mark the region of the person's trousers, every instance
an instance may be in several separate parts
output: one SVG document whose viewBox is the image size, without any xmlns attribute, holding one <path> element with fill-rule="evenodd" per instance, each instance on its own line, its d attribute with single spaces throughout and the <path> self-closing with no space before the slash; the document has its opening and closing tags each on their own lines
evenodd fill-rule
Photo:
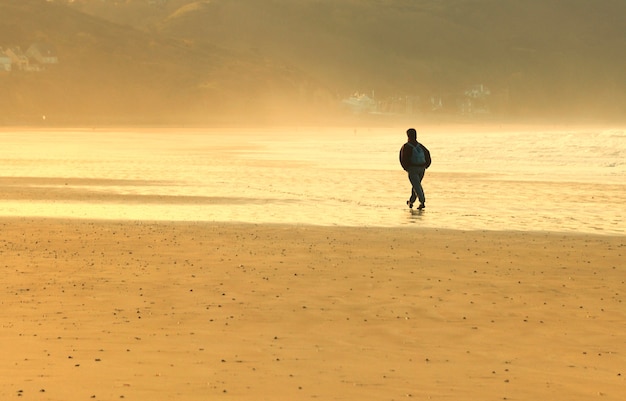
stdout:
<svg viewBox="0 0 626 401">
<path fill-rule="evenodd" d="M 425 168 L 421 167 L 410 167 L 408 171 L 408 177 L 411 183 L 412 187 L 411 195 L 409 201 L 411 204 L 415 202 L 416 199 L 419 199 L 420 203 L 423 204 L 425 203 L 425 196 L 423 188 L 421 183 L 425 173 Z"/>
</svg>

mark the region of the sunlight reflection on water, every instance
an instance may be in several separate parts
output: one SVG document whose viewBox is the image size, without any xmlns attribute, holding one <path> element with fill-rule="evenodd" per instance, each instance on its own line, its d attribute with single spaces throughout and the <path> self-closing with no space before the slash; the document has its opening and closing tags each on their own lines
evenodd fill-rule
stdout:
<svg viewBox="0 0 626 401">
<path fill-rule="evenodd" d="M 407 210 L 405 203 L 410 188 L 405 174 L 399 167 L 397 151 L 406 138 L 402 129 L 341 129 L 329 130 L 296 129 L 292 130 L 98 131 L 0 132 L 4 147 L 0 152 L 1 180 L 0 215 L 147 220 L 219 221 L 357 226 L 407 226 L 472 230 L 518 230 L 588 232 L 608 234 L 625 234 L 622 209 L 626 201 L 626 137 L 623 130 L 488 132 L 424 132 L 418 137 L 430 148 L 434 162 L 424 181 L 428 208 L 420 212 Z"/>
</svg>

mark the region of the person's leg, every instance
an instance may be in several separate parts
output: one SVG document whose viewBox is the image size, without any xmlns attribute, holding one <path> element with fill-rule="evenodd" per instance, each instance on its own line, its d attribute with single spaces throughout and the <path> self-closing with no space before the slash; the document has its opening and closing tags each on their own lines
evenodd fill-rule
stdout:
<svg viewBox="0 0 626 401">
<path fill-rule="evenodd" d="M 409 204 L 409 207 L 413 207 L 412 206 L 417 198 L 417 195 L 412 186 L 411 191 L 411 193 L 408 201 L 407 204 Z"/>
<path fill-rule="evenodd" d="M 414 178 L 412 178 L 412 172 L 408 171 L 408 177 L 411 184 L 411 191 L 410 196 L 406 203 L 410 207 L 408 208 L 413 208 L 414 203 L 417 198 L 417 194 L 414 189 Z"/>
<path fill-rule="evenodd" d="M 425 169 L 421 168 L 419 173 L 420 181 L 420 185 L 419 185 L 421 196 L 418 193 L 419 200 L 420 198 L 421 207 L 422 209 L 425 205 L 425 193 L 423 189 L 423 187 L 421 183 L 424 177 L 425 173 Z"/>
<path fill-rule="evenodd" d="M 412 185 L 413 193 L 410 200 L 412 204 L 416 200 L 414 199 L 419 199 L 421 208 L 424 207 L 425 201 L 425 196 L 421 182 L 424 176 L 424 169 L 418 168 L 409 171 L 409 179 Z"/>
</svg>

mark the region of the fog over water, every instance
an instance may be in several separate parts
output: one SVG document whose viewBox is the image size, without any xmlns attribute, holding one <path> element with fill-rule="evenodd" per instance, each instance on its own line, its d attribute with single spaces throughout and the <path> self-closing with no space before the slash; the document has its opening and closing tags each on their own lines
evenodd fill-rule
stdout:
<svg viewBox="0 0 626 401">
<path fill-rule="evenodd" d="M 0 132 L 3 147 L 0 151 L 0 215 L 145 220 L 204 221 L 360 226 L 406 226 L 471 230 L 496 230 L 553 231 L 616 234 L 625 234 L 623 206 L 626 202 L 626 129 L 533 129 L 418 128 L 418 139 L 430 149 L 434 161 L 424 180 L 428 208 L 421 212 L 411 211 L 404 205 L 410 190 L 408 179 L 398 164 L 398 150 L 406 139 L 403 128 L 272 129 L 256 130 L 79 130 Z"/>
</svg>

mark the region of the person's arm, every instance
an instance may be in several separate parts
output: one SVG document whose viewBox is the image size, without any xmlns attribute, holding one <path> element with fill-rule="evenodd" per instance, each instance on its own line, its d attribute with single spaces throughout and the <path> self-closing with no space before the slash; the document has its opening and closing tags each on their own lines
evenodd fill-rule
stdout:
<svg viewBox="0 0 626 401">
<path fill-rule="evenodd" d="M 400 162 L 403 168 L 406 170 L 411 166 L 411 152 L 406 150 L 408 149 L 406 148 L 410 145 L 404 144 L 400 152 Z"/>
</svg>

